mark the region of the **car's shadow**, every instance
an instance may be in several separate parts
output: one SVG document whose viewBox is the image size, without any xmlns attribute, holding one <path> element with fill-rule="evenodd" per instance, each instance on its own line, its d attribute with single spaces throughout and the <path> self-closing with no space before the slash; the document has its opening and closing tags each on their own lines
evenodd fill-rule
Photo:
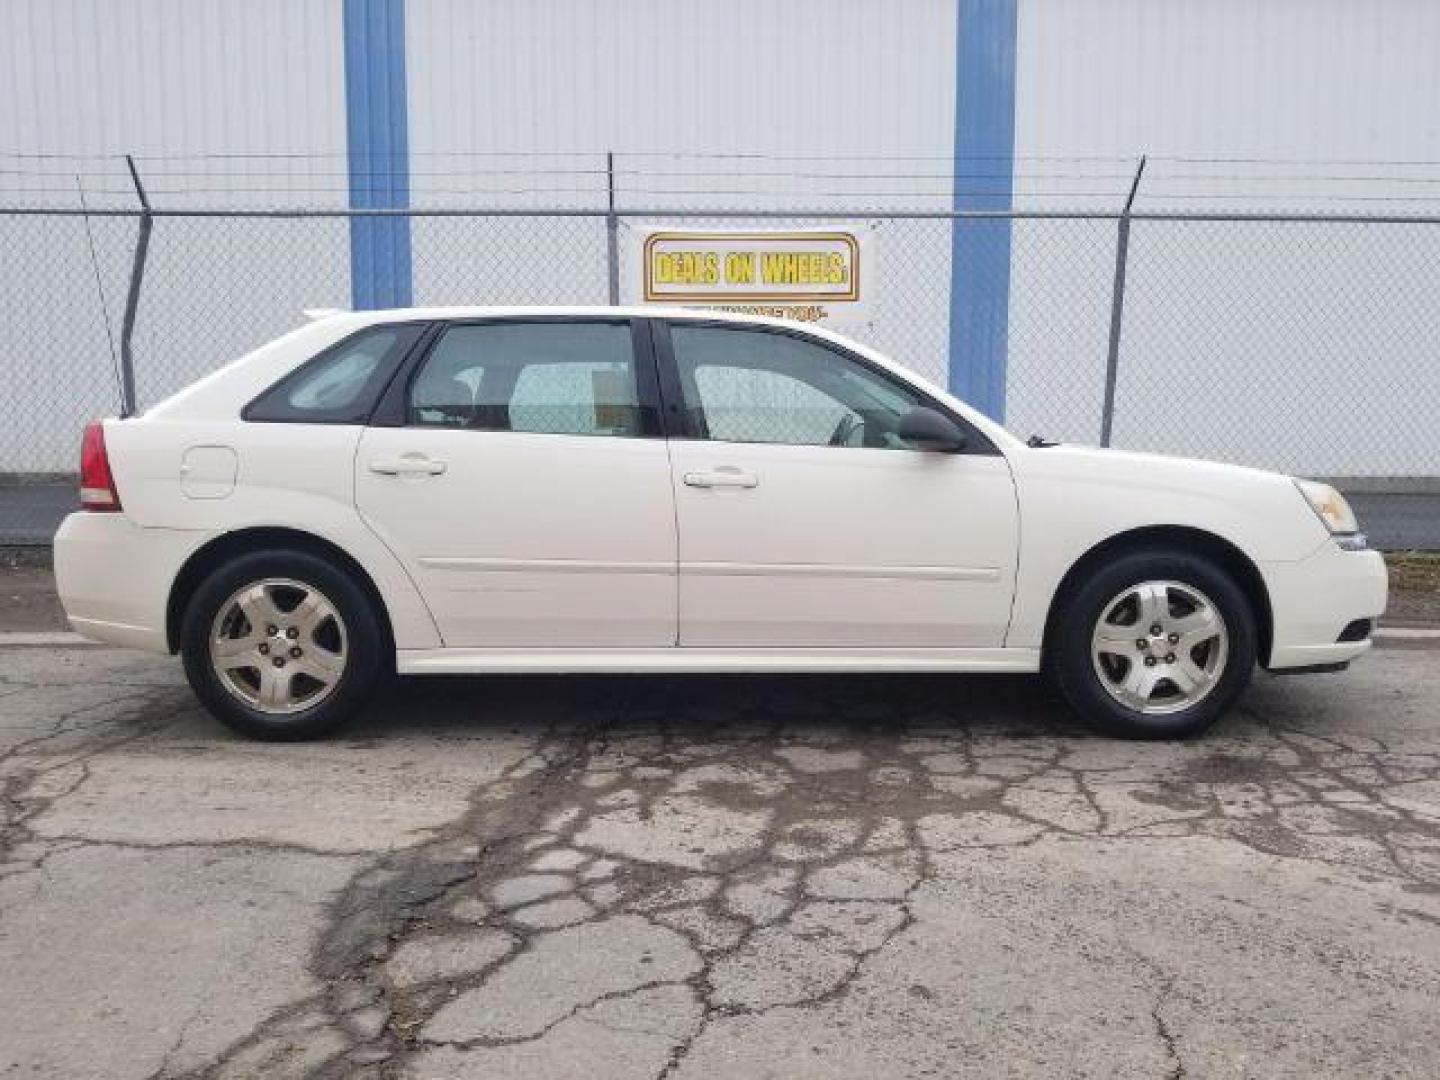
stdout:
<svg viewBox="0 0 1440 1080">
<path fill-rule="evenodd" d="M 345 732 L 348 737 L 374 738 L 416 731 L 471 735 L 488 730 L 550 730 L 558 732 L 599 728 L 700 736 L 720 730 L 755 732 L 820 725 L 852 733 L 865 729 L 923 728 L 935 731 L 982 730 L 1014 736 L 1071 736 L 1088 734 L 1065 705 L 1038 677 L 1012 676 L 805 674 L 728 675 L 617 674 L 577 675 L 430 676 L 392 680 Z"/>
</svg>

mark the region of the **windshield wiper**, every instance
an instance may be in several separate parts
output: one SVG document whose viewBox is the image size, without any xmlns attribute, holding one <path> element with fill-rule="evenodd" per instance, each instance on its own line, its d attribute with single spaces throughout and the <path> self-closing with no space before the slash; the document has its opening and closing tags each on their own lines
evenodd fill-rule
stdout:
<svg viewBox="0 0 1440 1080">
<path fill-rule="evenodd" d="M 1049 440 L 1043 436 L 1038 434 L 1032 434 L 1026 441 L 1027 446 L 1033 448 L 1046 448 L 1058 445 L 1058 442 Z"/>
</svg>

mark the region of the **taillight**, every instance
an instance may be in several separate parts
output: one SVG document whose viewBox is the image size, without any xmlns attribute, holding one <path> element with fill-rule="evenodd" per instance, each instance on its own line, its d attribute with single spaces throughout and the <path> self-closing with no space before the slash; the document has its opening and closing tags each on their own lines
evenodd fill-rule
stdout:
<svg viewBox="0 0 1440 1080">
<path fill-rule="evenodd" d="M 82 443 L 80 477 L 80 499 L 82 508 L 89 511 L 110 512 L 119 511 L 121 506 L 108 459 L 102 421 L 89 423 L 85 429 Z"/>
</svg>

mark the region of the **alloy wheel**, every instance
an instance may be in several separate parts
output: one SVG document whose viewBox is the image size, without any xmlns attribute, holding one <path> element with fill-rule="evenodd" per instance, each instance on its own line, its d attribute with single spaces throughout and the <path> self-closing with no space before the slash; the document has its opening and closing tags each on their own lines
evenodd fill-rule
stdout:
<svg viewBox="0 0 1440 1080">
<path fill-rule="evenodd" d="M 1103 607 L 1092 634 L 1091 653 L 1096 674 L 1105 690 L 1125 707 L 1149 715 L 1171 714 L 1192 707 L 1213 691 L 1225 670 L 1229 649 L 1229 638 L 1224 618 L 1212 600 L 1196 587 L 1172 580 L 1143 581 L 1120 592 Z"/>
<path fill-rule="evenodd" d="M 289 714 L 313 707 L 331 695 L 338 686 L 347 664 L 348 648 L 346 626 L 333 602 L 314 586 L 286 578 L 267 578 L 240 587 L 220 606 L 211 628 L 209 654 L 213 671 L 226 691 L 253 709 L 270 714 Z"/>
</svg>

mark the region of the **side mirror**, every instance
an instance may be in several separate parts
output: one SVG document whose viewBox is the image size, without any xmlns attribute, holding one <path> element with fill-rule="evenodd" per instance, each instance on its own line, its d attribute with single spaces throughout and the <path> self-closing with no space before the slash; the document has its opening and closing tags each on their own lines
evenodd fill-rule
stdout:
<svg viewBox="0 0 1440 1080">
<path fill-rule="evenodd" d="M 966 444 L 966 434 L 949 418 L 933 409 L 925 407 L 917 407 L 912 409 L 901 418 L 897 433 L 901 440 L 918 450 L 941 453 L 955 453 L 963 450 Z"/>
</svg>

